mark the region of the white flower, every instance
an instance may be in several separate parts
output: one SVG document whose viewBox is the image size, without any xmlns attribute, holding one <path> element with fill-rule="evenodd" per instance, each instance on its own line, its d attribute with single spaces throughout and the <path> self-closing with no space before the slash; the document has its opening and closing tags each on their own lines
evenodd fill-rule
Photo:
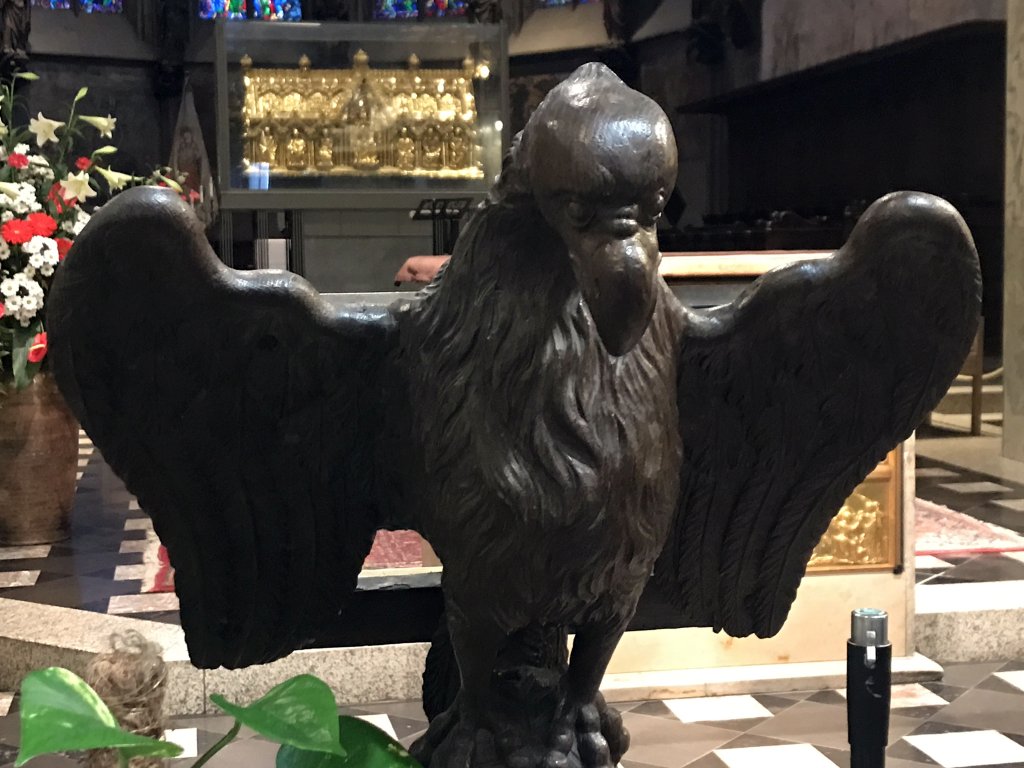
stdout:
<svg viewBox="0 0 1024 768">
<path fill-rule="evenodd" d="M 111 191 L 121 190 L 128 182 L 135 180 L 133 176 L 107 169 L 98 165 L 93 167 L 107 182 Z"/>
<path fill-rule="evenodd" d="M 14 218 L 14 213 L 9 210 L 4 210 L 0 215 L 0 223 L 6 223 Z"/>
<path fill-rule="evenodd" d="M 81 115 L 79 119 L 99 130 L 101 137 L 111 138 L 116 125 L 116 118 L 109 115 L 106 117 Z"/>
<path fill-rule="evenodd" d="M 8 133 L 8 127 L 0 120 L 0 137 L 5 137 Z"/>
<path fill-rule="evenodd" d="M 11 250 L 9 245 L 5 240 L 0 239 L 0 262 L 6 259 L 11 255 Z"/>
<path fill-rule="evenodd" d="M 16 154 L 21 154 L 26 155 L 29 153 L 30 149 L 29 145 L 24 143 L 18 143 L 14 148 L 13 152 Z"/>
<path fill-rule="evenodd" d="M 23 251 L 30 254 L 35 254 L 40 252 L 43 247 L 43 237 L 37 235 L 32 237 L 29 241 L 21 245 Z"/>
<path fill-rule="evenodd" d="M 36 139 L 37 145 L 41 147 L 48 142 L 58 142 L 59 140 L 56 134 L 56 130 L 65 125 L 63 122 L 49 119 L 44 117 L 40 111 L 37 118 L 30 119 L 29 126 L 29 131 L 35 135 Z"/>
<path fill-rule="evenodd" d="M 41 253 L 32 253 L 29 257 L 28 261 L 29 265 L 35 269 L 41 269 L 44 265 L 44 259 Z"/>
<path fill-rule="evenodd" d="M 30 167 L 31 165 L 40 166 L 49 166 L 49 162 L 45 156 L 37 154 L 29 155 L 27 157 Z"/>
<path fill-rule="evenodd" d="M 52 276 L 54 273 L 54 266 L 49 264 L 45 264 L 40 270 L 40 272 L 43 276 L 48 277 Z"/>
<path fill-rule="evenodd" d="M 77 213 L 76 218 L 71 231 L 74 236 L 78 236 L 89 222 L 91 218 L 91 216 L 80 208 Z"/>
<path fill-rule="evenodd" d="M 31 320 L 44 305 L 44 293 L 42 287 L 33 279 L 36 269 L 28 265 L 23 272 L 17 273 L 10 278 L 0 282 L 0 290 L 6 298 L 5 309 L 10 314 L 24 327 L 28 326 Z"/>
<path fill-rule="evenodd" d="M 74 232 L 75 222 L 68 220 L 61 223 L 60 228 L 63 231 L 70 234 Z M 0 218 L 2 218 L 1 214 Z"/>
<path fill-rule="evenodd" d="M 67 200 L 74 199 L 85 200 L 96 195 L 89 182 L 89 176 L 87 172 L 83 171 L 76 174 L 69 173 L 67 179 L 60 181 L 62 196 Z"/>
</svg>

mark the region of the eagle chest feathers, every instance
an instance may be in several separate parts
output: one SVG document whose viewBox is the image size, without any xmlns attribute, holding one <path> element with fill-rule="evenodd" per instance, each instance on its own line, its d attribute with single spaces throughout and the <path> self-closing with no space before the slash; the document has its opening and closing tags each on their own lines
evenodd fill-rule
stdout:
<svg viewBox="0 0 1024 768">
<path fill-rule="evenodd" d="M 402 319 L 403 352 L 410 361 L 414 435 L 423 458 L 423 528 L 446 565 L 446 590 L 473 589 L 484 572 L 503 574 L 501 609 L 523 613 L 503 618 L 512 628 L 532 620 L 561 623 L 584 618 L 599 601 L 608 610 L 643 586 L 665 538 L 676 500 L 681 452 L 675 401 L 674 330 L 666 302 L 660 302 L 645 337 L 629 354 L 615 359 L 604 350 L 557 243 L 532 234 L 544 229 L 519 222 L 518 236 L 500 238 L 489 232 L 508 212 L 485 210 L 477 215 L 463 238 L 471 246 L 457 253 L 441 278 Z M 487 246 L 505 242 L 500 253 Z M 503 599 L 510 590 L 518 599 Z"/>
</svg>

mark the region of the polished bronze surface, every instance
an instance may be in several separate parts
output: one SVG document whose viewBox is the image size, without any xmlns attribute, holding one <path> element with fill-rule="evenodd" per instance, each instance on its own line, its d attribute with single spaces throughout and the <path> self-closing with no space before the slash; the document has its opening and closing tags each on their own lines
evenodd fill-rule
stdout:
<svg viewBox="0 0 1024 768">
<path fill-rule="evenodd" d="M 245 94 L 243 110 L 244 138 L 243 164 L 250 172 L 265 163 L 273 175 L 371 175 L 482 179 L 474 80 L 489 77 L 489 67 L 467 56 L 460 69 L 423 69 L 416 54 L 409 57 L 406 69 L 371 69 L 366 52 L 359 50 L 350 69 L 314 69 L 309 58 L 303 55 L 295 69 L 254 68 L 250 56 L 242 59 Z"/>
</svg>

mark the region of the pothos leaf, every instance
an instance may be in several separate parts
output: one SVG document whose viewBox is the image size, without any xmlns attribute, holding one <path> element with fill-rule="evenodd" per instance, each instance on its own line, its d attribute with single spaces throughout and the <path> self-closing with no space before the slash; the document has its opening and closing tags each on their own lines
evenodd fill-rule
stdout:
<svg viewBox="0 0 1024 768">
<path fill-rule="evenodd" d="M 35 757 L 59 752 L 106 748 L 122 749 L 127 755 L 177 756 L 182 750 L 176 745 L 123 731 L 107 706 L 87 683 L 75 674 L 63 668 L 52 667 L 31 672 L 22 682 L 20 708 L 21 732 L 21 745 L 15 766 L 20 766 Z"/>
</svg>

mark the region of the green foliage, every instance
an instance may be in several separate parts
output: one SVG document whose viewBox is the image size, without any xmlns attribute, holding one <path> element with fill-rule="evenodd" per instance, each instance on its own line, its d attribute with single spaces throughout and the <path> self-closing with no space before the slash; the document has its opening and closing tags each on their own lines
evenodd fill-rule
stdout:
<svg viewBox="0 0 1024 768">
<path fill-rule="evenodd" d="M 273 741 L 306 750 L 344 756 L 345 752 L 340 745 L 336 705 L 330 688 L 322 681 L 312 675 L 300 675 L 276 686 L 263 697 L 247 707 L 232 704 L 216 693 L 210 697 L 212 702 L 247 727 Z"/>
<path fill-rule="evenodd" d="M 210 697 L 216 705 L 237 719 L 228 734 L 197 759 L 194 766 L 199 768 L 236 737 L 243 724 L 265 737 L 282 745 L 276 757 L 276 768 L 421 768 L 401 745 L 373 725 L 352 717 L 338 717 L 333 695 L 325 683 L 311 675 L 300 675 L 276 686 L 261 699 L 248 706 L 235 705 L 217 694 Z M 46 754 L 93 749 L 117 749 L 124 760 L 138 755 L 177 756 L 181 750 L 175 745 L 122 731 L 112 714 L 96 693 L 81 679 L 66 669 L 50 668 L 31 673 L 23 680 L 21 694 L 22 742 L 16 766 L 20 766 L 35 757 Z"/>
<path fill-rule="evenodd" d="M 79 677 L 66 669 L 52 667 L 30 673 L 22 682 L 20 710 L 21 728 L 21 746 L 15 766 L 20 766 L 36 756 L 61 752 L 115 747 L 128 757 L 143 755 L 174 757 L 182 750 L 176 745 L 127 732 L 121 729 L 116 719 L 94 690 Z"/>
<path fill-rule="evenodd" d="M 17 325 L 12 328 L 13 339 L 12 344 L 12 368 L 15 386 L 19 390 L 28 387 L 41 366 L 43 362 L 33 363 L 29 361 L 29 351 L 36 335 L 42 331 L 42 325 L 38 318 L 32 321 L 28 327 Z"/>
</svg>

